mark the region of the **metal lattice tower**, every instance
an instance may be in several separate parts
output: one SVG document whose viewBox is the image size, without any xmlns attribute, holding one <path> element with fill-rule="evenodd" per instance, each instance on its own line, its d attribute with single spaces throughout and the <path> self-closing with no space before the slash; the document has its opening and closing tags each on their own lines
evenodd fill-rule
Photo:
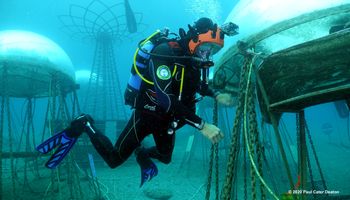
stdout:
<svg viewBox="0 0 350 200">
<path fill-rule="evenodd" d="M 84 104 L 84 112 L 91 113 L 97 120 L 115 120 L 126 119 L 127 115 L 125 109 L 119 78 L 116 61 L 115 52 L 115 44 L 126 39 L 130 39 L 139 33 L 137 32 L 130 34 L 128 30 L 128 25 L 131 14 L 135 20 L 134 22 L 138 29 L 144 29 L 145 25 L 141 23 L 142 17 L 142 13 L 132 13 L 132 11 L 127 9 L 127 5 L 120 3 L 109 6 L 99 0 L 94 0 L 86 7 L 75 5 L 71 5 L 70 10 L 68 15 L 63 15 L 59 16 L 65 30 L 69 31 L 72 38 L 78 38 L 85 41 L 89 40 L 95 43 L 95 47 L 87 95 Z M 118 15 L 116 13 L 122 13 Z"/>
</svg>

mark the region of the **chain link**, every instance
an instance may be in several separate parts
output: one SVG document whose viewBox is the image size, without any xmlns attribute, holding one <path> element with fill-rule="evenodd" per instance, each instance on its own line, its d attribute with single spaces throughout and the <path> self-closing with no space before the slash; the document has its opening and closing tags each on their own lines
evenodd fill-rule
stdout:
<svg viewBox="0 0 350 200">
<path fill-rule="evenodd" d="M 296 127 L 297 139 L 296 137 L 297 144 L 298 160 L 299 158 L 298 163 L 300 162 L 301 161 L 299 161 L 301 157 L 299 153 L 301 152 L 300 145 L 301 145 L 300 142 L 300 125 L 299 127 L 300 123 L 300 119 L 298 114 L 296 114 Z M 301 173 L 300 165 L 298 164 L 298 169 L 297 171 L 298 177 Z M 297 189 L 296 187 L 295 189 Z"/>
<path fill-rule="evenodd" d="M 255 120 L 254 111 L 255 107 L 254 106 L 254 101 L 252 93 L 253 93 L 253 84 L 251 84 L 248 89 L 248 103 L 248 112 L 249 126 L 249 130 L 248 130 L 250 134 L 248 135 L 249 139 L 248 142 L 249 148 L 252 150 L 251 153 L 252 156 L 254 160 L 254 158 L 256 154 L 255 150 L 256 138 L 256 131 L 254 124 Z M 251 163 L 250 167 L 251 183 L 251 189 L 252 199 L 255 200 L 256 198 L 256 174 L 253 167 L 252 162 L 249 163 Z"/>
<path fill-rule="evenodd" d="M 213 164 L 214 150 L 214 145 L 212 145 L 211 148 L 210 155 L 209 168 L 207 182 L 206 195 L 205 199 L 208 200 L 210 199 L 210 191 L 211 187 L 212 175 Z"/>
<path fill-rule="evenodd" d="M 310 131 L 306 123 L 305 124 L 306 132 L 308 136 L 309 141 L 311 146 L 311 148 L 313 152 L 314 157 L 319 171 L 321 179 L 324 189 L 325 190 L 327 190 L 327 187 L 324 177 L 321 166 L 320 165 L 319 161 L 313 141 L 311 137 Z"/>
<path fill-rule="evenodd" d="M 215 187 L 216 185 L 215 189 L 216 193 L 214 194 L 216 194 L 216 198 L 214 199 L 219 200 L 219 159 L 218 148 L 218 144 L 215 144 L 214 151 L 215 149 L 215 159 L 216 157 L 215 163 L 216 167 L 215 165 L 216 171 L 216 177 L 215 184 L 216 182 Z"/>
<path fill-rule="evenodd" d="M 218 144 L 212 144 L 211 149 L 209 167 L 207 182 L 206 195 L 206 200 L 209 200 L 210 198 L 211 183 L 212 179 L 213 169 L 213 162 L 215 156 L 215 168 L 216 172 L 215 177 L 216 178 L 215 181 L 216 200 L 220 199 L 219 198 L 219 168 L 218 164 L 219 160 L 218 153 Z M 213 124 L 217 126 L 218 124 L 218 106 L 217 101 L 214 101 L 213 116 Z"/>
<path fill-rule="evenodd" d="M 214 147 L 215 165 L 216 172 L 215 189 L 216 195 L 215 199 L 218 200 L 219 200 L 219 160 L 218 147 L 218 143 L 216 143 L 215 145 L 214 143 Z M 214 104 L 213 121 L 214 125 L 218 126 L 218 103 L 215 99 Z"/>
<path fill-rule="evenodd" d="M 252 86 L 251 90 L 249 94 L 250 95 L 249 100 L 249 109 L 250 119 L 249 123 L 251 124 L 251 129 L 252 127 L 251 133 L 253 133 L 254 145 L 256 151 L 258 166 L 258 171 L 261 176 L 262 178 L 263 176 L 263 170 L 262 153 L 263 153 L 262 149 L 262 145 L 259 139 L 259 134 L 258 127 L 257 116 L 255 108 L 256 106 L 254 98 L 256 95 L 255 90 L 256 92 L 255 87 L 256 87 L 254 82 L 252 82 Z M 262 184 L 260 184 L 260 189 L 261 199 L 265 199 L 265 195 L 264 188 Z M 255 198 L 257 197 L 252 197 Z"/>
<path fill-rule="evenodd" d="M 307 162 L 309 173 L 310 178 L 311 182 L 312 190 L 315 190 L 315 188 L 316 190 L 313 176 L 312 167 L 311 169 L 311 164 L 309 155 L 307 145 L 306 146 L 306 154 Z M 314 193 L 312 193 L 313 199 L 316 199 L 316 197 Z"/>
<path fill-rule="evenodd" d="M 242 109 L 244 104 L 244 92 L 243 92 L 246 84 L 247 70 L 249 64 L 249 60 L 246 60 L 244 65 L 243 66 L 240 77 L 240 84 L 239 82 L 240 90 L 238 100 L 238 106 L 237 104 L 236 114 L 234 122 L 231 144 L 229 158 L 227 169 L 225 182 L 223 188 L 222 187 L 221 198 L 223 200 L 227 200 L 231 199 L 231 195 L 233 176 L 235 169 L 236 166 L 234 164 L 236 159 L 237 159 L 240 146 L 239 142 L 240 140 L 241 127 L 240 127 L 243 111 Z"/>
<path fill-rule="evenodd" d="M 263 159 L 265 156 L 265 152 L 264 148 L 263 143 L 259 142 L 259 150 L 260 154 L 259 152 L 258 157 L 259 173 L 261 174 L 262 177 L 263 175 Z M 266 198 L 266 196 L 264 188 L 262 184 L 260 184 L 261 200 L 265 200 Z"/>
<path fill-rule="evenodd" d="M 264 149 L 262 145 L 259 140 L 259 133 L 258 129 L 257 116 L 255 108 L 255 83 L 253 82 L 245 92 L 245 89 L 249 80 L 248 79 L 248 72 L 247 68 L 253 62 L 251 57 L 247 57 L 244 64 L 241 72 L 240 83 L 240 91 L 238 97 L 238 103 L 236 111 L 236 117 L 235 117 L 231 143 L 229 159 L 227 169 L 226 178 L 224 186 L 222 190 L 221 197 L 222 200 L 226 200 L 231 199 L 231 192 L 233 180 L 233 175 L 236 170 L 236 166 L 234 166 L 235 161 L 237 160 L 240 148 L 240 142 L 241 126 L 242 120 L 248 120 L 249 124 L 247 128 L 249 134 L 248 137 L 248 144 L 245 144 L 243 148 L 244 166 L 244 199 L 248 199 L 247 190 L 247 159 L 246 155 L 247 151 L 246 145 L 251 149 L 250 155 L 253 160 L 250 164 L 251 186 L 251 192 L 252 196 L 251 198 L 255 200 L 257 197 L 257 191 L 256 187 L 257 183 L 256 179 L 258 175 L 255 170 L 257 169 L 253 165 L 256 159 L 258 163 L 259 181 L 263 176 L 263 161 Z M 248 112 L 246 115 L 247 119 L 244 119 L 243 114 L 244 101 L 245 95 L 248 95 L 247 104 Z M 264 185 L 260 183 L 261 200 L 266 198 L 265 194 Z"/>
</svg>

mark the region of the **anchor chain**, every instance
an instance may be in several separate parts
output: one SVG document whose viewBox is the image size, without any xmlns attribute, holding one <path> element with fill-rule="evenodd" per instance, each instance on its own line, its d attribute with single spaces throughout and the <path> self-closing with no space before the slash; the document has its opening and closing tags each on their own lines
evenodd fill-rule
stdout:
<svg viewBox="0 0 350 200">
<path fill-rule="evenodd" d="M 307 133 L 311 148 L 316 162 L 316 164 L 318 168 L 320 174 L 321 180 L 325 191 L 326 189 L 327 191 L 327 186 L 325 180 L 320 164 L 318 157 L 316 153 L 316 150 L 311 137 L 310 131 L 306 123 L 305 122 L 306 133 Z"/>
<path fill-rule="evenodd" d="M 255 158 L 254 144 L 256 144 L 256 131 L 254 124 L 255 119 L 254 118 L 253 111 L 254 109 L 252 101 L 254 101 L 252 95 L 253 85 L 252 83 L 249 87 L 246 95 L 248 95 L 248 116 L 249 126 L 248 130 L 250 134 L 248 136 L 248 143 L 249 147 L 252 151 L 251 152 L 252 157 Z M 256 198 L 256 174 L 253 167 L 252 162 L 251 163 L 250 167 L 251 183 L 251 187 L 252 199 L 255 200 Z"/>
<path fill-rule="evenodd" d="M 313 176 L 312 167 L 311 169 L 311 164 L 309 154 L 307 148 L 307 144 L 306 146 L 306 155 L 308 167 L 310 179 L 311 181 L 312 190 L 315 190 L 315 188 L 316 190 Z M 312 192 L 313 199 L 316 199 L 316 195 L 313 193 Z"/>
<path fill-rule="evenodd" d="M 245 140 L 243 140 L 243 156 L 244 162 L 243 166 L 244 180 L 244 199 L 247 200 L 247 157 L 246 155 L 247 153 Z"/>
<path fill-rule="evenodd" d="M 262 164 L 263 150 L 262 151 L 263 146 L 260 141 L 259 138 L 258 125 L 257 120 L 257 116 L 255 108 L 255 99 L 254 101 L 255 93 L 255 83 L 252 83 L 248 94 L 248 101 L 249 117 L 249 121 L 250 127 L 249 129 L 251 133 L 251 141 L 255 141 L 253 143 L 255 148 L 258 166 L 258 170 L 261 176 L 262 178 L 263 176 L 263 168 Z M 265 195 L 264 188 L 262 184 L 260 184 L 260 187 L 261 199 L 265 199 Z M 252 190 L 253 199 L 256 199 L 256 184 L 255 182 L 251 185 L 253 185 Z M 257 180 L 255 178 L 256 174 L 252 174 L 252 178 L 254 175 L 254 179 L 251 179 L 255 181 Z"/>
<path fill-rule="evenodd" d="M 213 162 L 215 158 L 215 171 L 216 169 L 215 178 L 215 188 L 216 194 L 215 199 L 218 200 L 219 198 L 219 168 L 218 164 L 219 160 L 218 153 L 218 144 L 216 143 L 217 144 L 212 144 L 211 149 L 209 167 L 209 169 L 207 181 L 206 196 L 206 200 L 209 200 L 210 198 L 210 193 L 211 185 L 213 170 Z M 213 124 L 217 126 L 218 124 L 218 106 L 217 101 L 214 102 L 213 115 Z"/>
<path fill-rule="evenodd" d="M 239 93 L 237 109 L 236 110 L 236 116 L 234 120 L 233 132 L 232 135 L 230 151 L 229 156 L 229 160 L 227 166 L 226 177 L 223 188 L 222 187 L 221 198 L 223 200 L 229 200 L 231 195 L 232 185 L 233 179 L 233 175 L 236 168 L 235 164 L 235 160 L 237 159 L 239 151 L 240 146 L 240 142 L 241 125 L 242 121 L 241 121 L 243 113 L 244 97 L 244 93 L 243 91 L 245 87 L 246 83 L 247 70 L 249 63 L 248 59 L 247 61 L 246 59 L 245 63 L 242 68 L 240 78 L 240 84 L 239 82 L 240 90 L 242 92 Z"/>
<path fill-rule="evenodd" d="M 214 149 L 214 145 L 212 145 L 211 148 L 210 155 L 209 168 L 207 182 L 206 194 L 205 199 L 208 200 L 210 199 L 210 193 L 212 178 L 213 165 Z"/>
<path fill-rule="evenodd" d="M 215 183 L 215 196 L 216 194 L 215 199 L 218 200 L 219 200 L 219 161 L 218 148 L 218 144 L 216 144 L 214 145 L 215 157 L 215 166 L 216 170 Z"/>
</svg>

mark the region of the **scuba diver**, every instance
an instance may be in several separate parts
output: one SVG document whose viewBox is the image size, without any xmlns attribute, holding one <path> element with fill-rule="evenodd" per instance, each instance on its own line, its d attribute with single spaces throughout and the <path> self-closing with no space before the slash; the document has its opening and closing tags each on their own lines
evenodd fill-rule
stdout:
<svg viewBox="0 0 350 200">
<path fill-rule="evenodd" d="M 195 105 L 201 99 L 196 97 L 197 92 L 202 96 L 209 96 L 214 98 L 220 103 L 226 105 L 233 105 L 233 99 L 230 95 L 211 89 L 208 85 L 209 68 L 214 65 L 211 57 L 223 47 L 225 34 L 231 36 L 237 34 L 238 26 L 233 23 L 228 23 L 220 27 L 208 18 L 201 18 L 192 25 L 188 25 L 189 31 L 179 28 L 179 36 L 169 39 L 169 30 L 159 31 L 139 43 L 139 47 L 135 53 L 130 78 L 124 96 L 126 104 L 131 106 L 134 110 L 130 119 L 114 145 L 107 137 L 95 128 L 91 116 L 83 114 L 73 120 L 68 128 L 37 147 L 40 152 L 46 153 L 54 148 L 50 143 L 61 144 L 57 151 L 59 156 L 53 155 L 47 163 L 47 167 L 54 168 L 63 158 L 77 139 L 83 132 L 87 133 L 93 145 L 109 167 L 114 168 L 120 165 L 130 157 L 134 151 L 141 170 L 141 186 L 159 173 L 157 167 L 151 159 L 156 159 L 163 163 L 167 164 L 171 162 L 175 139 L 175 131 L 186 124 L 193 126 L 213 143 L 217 143 L 223 138 L 223 134 L 218 127 L 205 121 L 197 115 Z M 142 140 L 152 133 L 156 146 L 149 148 L 141 147 Z"/>
</svg>

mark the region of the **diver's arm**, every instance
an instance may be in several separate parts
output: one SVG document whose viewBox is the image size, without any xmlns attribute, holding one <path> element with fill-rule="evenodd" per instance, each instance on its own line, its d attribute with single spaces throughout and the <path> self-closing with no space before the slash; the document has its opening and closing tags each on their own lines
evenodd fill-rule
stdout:
<svg viewBox="0 0 350 200">
<path fill-rule="evenodd" d="M 210 87 L 208 83 L 204 81 L 201 81 L 200 86 L 198 92 L 200 95 L 204 96 L 208 96 L 214 98 L 216 98 L 220 93 L 220 92 Z"/>
<path fill-rule="evenodd" d="M 153 79 L 158 103 L 163 110 L 168 113 L 173 113 L 177 119 L 182 118 L 190 125 L 199 129 L 202 129 L 204 125 L 204 121 L 192 111 L 184 105 L 178 99 L 178 97 L 173 94 L 172 87 L 172 82 L 173 80 L 172 73 L 174 69 L 174 61 L 167 59 L 159 59 L 155 58 L 150 60 L 150 65 L 149 63 L 150 71 L 150 75 Z M 153 52 L 156 53 L 166 55 L 172 55 L 172 51 L 167 44 L 161 44 L 155 48 Z"/>
<path fill-rule="evenodd" d="M 210 86 L 204 81 L 202 81 L 200 86 L 199 89 L 198 93 L 203 96 L 208 96 L 213 98 L 221 104 L 227 106 L 232 106 L 235 104 L 234 100 L 230 94 L 226 93 L 222 93 L 214 89 L 210 88 Z"/>
</svg>

